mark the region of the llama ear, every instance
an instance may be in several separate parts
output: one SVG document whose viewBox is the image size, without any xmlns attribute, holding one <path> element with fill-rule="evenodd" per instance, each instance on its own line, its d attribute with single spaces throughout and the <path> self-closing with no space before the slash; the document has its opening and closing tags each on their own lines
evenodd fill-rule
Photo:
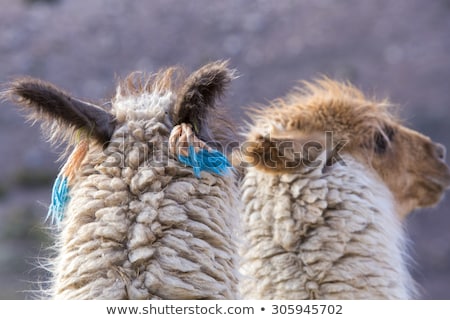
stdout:
<svg viewBox="0 0 450 320">
<path fill-rule="evenodd" d="M 29 115 L 29 118 L 34 121 L 41 121 L 44 126 L 51 130 L 50 139 L 52 140 L 61 141 L 72 136 L 76 130 L 81 129 L 101 143 L 108 142 L 114 130 L 114 118 L 110 113 L 95 105 L 73 98 L 68 94 L 49 83 L 33 78 L 20 78 L 8 84 L 6 90 L 3 94 L 10 100 L 23 107 Z"/>
<path fill-rule="evenodd" d="M 292 133 L 265 135 L 257 133 L 250 134 L 250 138 L 242 145 L 240 154 L 244 167 L 255 167 L 263 171 L 276 173 L 285 172 L 303 171 L 309 168 L 313 169 L 319 167 L 324 167 L 327 161 L 326 136 L 319 134 L 301 135 L 295 132 Z"/>
<path fill-rule="evenodd" d="M 227 67 L 227 62 L 213 62 L 204 66 L 190 75 L 186 80 L 185 84 L 180 91 L 178 95 L 178 99 L 175 105 L 172 116 L 175 125 L 183 123 L 187 123 L 191 124 L 195 132 L 201 139 L 206 140 L 213 138 L 209 132 L 208 126 L 208 122 L 214 121 L 211 116 L 210 111 L 214 109 L 216 100 L 221 96 L 231 81 L 234 77 L 234 71 Z"/>
</svg>

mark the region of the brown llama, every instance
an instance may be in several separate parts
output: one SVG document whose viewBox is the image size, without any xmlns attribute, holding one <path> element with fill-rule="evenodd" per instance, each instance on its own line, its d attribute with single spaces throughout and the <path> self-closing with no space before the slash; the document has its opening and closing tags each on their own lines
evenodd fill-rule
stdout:
<svg viewBox="0 0 450 320">
<path fill-rule="evenodd" d="M 196 151 L 208 154 L 231 140 L 231 127 L 216 109 L 216 101 L 233 78 L 233 73 L 224 62 L 209 63 L 185 78 L 179 70 L 171 68 L 147 78 L 134 73 L 119 84 L 109 110 L 74 98 L 51 84 L 32 78 L 19 79 L 10 83 L 4 95 L 23 107 L 33 121 L 42 121 L 51 141 L 62 141 L 75 148 L 55 184 L 50 212 L 52 219 L 60 220 L 55 259 L 51 259 L 53 277 L 48 296 L 58 299 L 232 299 L 237 297 L 238 288 L 237 271 L 238 260 L 235 236 L 239 210 L 238 193 L 234 174 L 226 169 L 218 171 L 187 167 L 179 160 L 189 155 L 189 142 Z"/>
<path fill-rule="evenodd" d="M 304 87 L 281 99 L 274 101 L 269 107 L 251 112 L 252 121 L 241 152 L 248 166 L 242 186 L 242 198 L 245 208 L 242 217 L 244 240 L 241 250 L 243 280 L 240 286 L 243 298 L 252 299 L 403 299 L 415 297 L 416 287 L 408 270 L 408 258 L 402 221 L 413 209 L 437 205 L 450 183 L 450 173 L 445 161 L 445 148 L 419 133 L 405 127 L 390 111 L 390 102 L 369 99 L 353 86 L 324 78 L 313 83 L 304 83 Z"/>
</svg>

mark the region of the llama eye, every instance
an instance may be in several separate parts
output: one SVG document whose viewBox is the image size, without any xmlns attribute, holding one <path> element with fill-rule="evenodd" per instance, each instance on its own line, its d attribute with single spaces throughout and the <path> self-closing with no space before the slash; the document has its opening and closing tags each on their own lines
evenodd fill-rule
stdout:
<svg viewBox="0 0 450 320">
<path fill-rule="evenodd" d="M 391 126 L 386 126 L 383 131 L 384 131 L 384 134 L 380 132 L 377 132 L 374 138 L 375 146 L 375 152 L 379 154 L 381 154 L 385 152 L 389 144 L 389 142 L 393 140 L 394 134 L 394 130 Z M 389 141 L 386 140 L 388 139 Z"/>
<path fill-rule="evenodd" d="M 375 152 L 379 154 L 381 154 L 385 152 L 387 148 L 388 143 L 386 140 L 385 136 L 380 133 L 376 133 L 374 140 L 375 140 Z"/>
</svg>

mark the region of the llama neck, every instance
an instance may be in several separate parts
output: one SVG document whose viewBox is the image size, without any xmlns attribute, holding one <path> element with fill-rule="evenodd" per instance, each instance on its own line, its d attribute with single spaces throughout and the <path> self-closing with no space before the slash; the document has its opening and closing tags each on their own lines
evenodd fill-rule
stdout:
<svg viewBox="0 0 450 320">
<path fill-rule="evenodd" d="M 335 166 L 325 174 L 318 168 L 306 174 L 267 175 L 251 167 L 245 178 L 242 188 L 245 211 L 242 217 L 245 243 L 241 250 L 243 261 L 241 270 L 244 275 L 241 290 L 244 298 L 257 299 L 364 299 L 409 298 L 413 282 L 406 268 L 404 234 L 394 209 L 394 203 L 391 193 L 378 178 L 350 157 L 345 158 L 346 165 Z"/>
<path fill-rule="evenodd" d="M 232 299 L 237 297 L 237 258 L 235 232 L 239 209 L 234 179 L 230 176 L 220 177 L 203 172 L 201 178 L 194 177 L 191 169 L 183 167 L 160 149 L 157 153 L 159 166 L 148 166 L 157 159 L 139 156 L 143 154 L 154 156 L 156 152 L 148 152 L 148 143 L 132 140 L 140 136 L 164 140 L 160 133 L 170 132 L 157 121 L 153 132 L 141 122 L 128 122 L 124 127 L 117 130 L 118 137 L 109 144 L 107 152 L 100 153 L 104 159 L 89 158 L 81 169 L 75 185 L 71 188 L 70 201 L 63 221 L 54 268 L 54 282 L 51 294 L 56 298 L 69 299 Z M 103 163 L 113 163 L 105 158 L 113 155 L 124 156 L 124 160 L 113 166 L 104 166 Z M 120 143 L 126 143 L 125 149 Z"/>
</svg>

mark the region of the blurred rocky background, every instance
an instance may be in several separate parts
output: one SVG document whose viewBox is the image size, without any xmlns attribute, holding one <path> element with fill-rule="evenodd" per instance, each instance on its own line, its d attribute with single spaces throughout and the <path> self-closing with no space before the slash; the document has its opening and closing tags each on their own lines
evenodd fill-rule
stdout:
<svg viewBox="0 0 450 320">
<path fill-rule="evenodd" d="M 381 97 L 388 96 L 401 106 L 400 113 L 409 125 L 450 147 L 450 0 L 392 0 L 365 1 L 355 0 L 261 0 L 257 1 L 237 0 L 218 1 L 202 0 L 133 0 L 0 0 L 0 83 L 19 75 L 29 75 L 53 82 L 79 97 L 94 100 L 112 95 L 117 77 L 122 77 L 134 70 L 156 71 L 162 67 L 177 64 L 192 70 L 206 62 L 218 59 L 229 59 L 231 66 L 237 68 L 241 77 L 234 82 L 224 102 L 232 107 L 237 124 L 242 123 L 244 107 L 265 102 L 285 94 L 301 79 L 311 79 L 322 74 L 335 78 L 349 80 L 368 93 Z M 11 104 L 1 103 L 0 108 L 0 299 L 31 299 L 46 275 L 37 257 L 46 255 L 46 248 L 53 242 L 46 234 L 44 220 L 53 182 L 58 170 L 57 152 L 43 140 L 38 126 L 31 127 Z M 436 208 L 417 211 L 408 218 L 407 227 L 411 240 L 411 253 L 416 262 L 411 267 L 420 286 L 422 299 L 450 299 L 450 196 Z"/>
</svg>

